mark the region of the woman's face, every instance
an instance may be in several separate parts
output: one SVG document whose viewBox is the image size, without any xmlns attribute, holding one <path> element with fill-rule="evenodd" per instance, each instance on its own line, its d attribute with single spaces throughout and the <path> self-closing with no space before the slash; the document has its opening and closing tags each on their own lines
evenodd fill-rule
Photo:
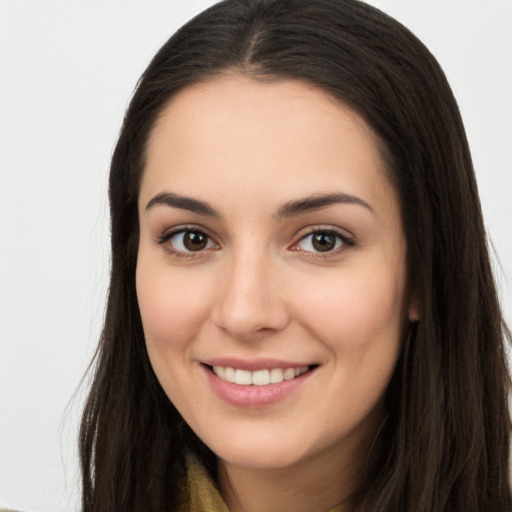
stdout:
<svg viewBox="0 0 512 512">
<path fill-rule="evenodd" d="M 259 82 L 238 75 L 216 79 L 184 89 L 167 104 L 151 135 L 139 196 L 140 236 L 136 281 L 137 293 L 150 361 L 164 390 L 191 428 L 225 463 L 254 468 L 284 468 L 299 462 L 344 459 L 366 446 L 382 417 L 382 398 L 396 363 L 408 308 L 404 302 L 406 250 L 397 200 L 371 130 L 354 111 L 320 90 L 297 81 Z"/>
</svg>

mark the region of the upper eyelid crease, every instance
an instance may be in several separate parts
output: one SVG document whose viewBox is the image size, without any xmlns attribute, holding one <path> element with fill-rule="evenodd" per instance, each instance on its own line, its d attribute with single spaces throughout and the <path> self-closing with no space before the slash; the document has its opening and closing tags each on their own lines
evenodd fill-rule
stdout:
<svg viewBox="0 0 512 512">
<path fill-rule="evenodd" d="M 293 245 L 297 245 L 301 241 L 317 233 L 326 233 L 333 234 L 341 240 L 343 244 L 351 247 L 356 245 L 356 241 L 350 236 L 336 229 L 330 228 L 318 228 L 306 233 L 299 237 L 298 241 Z"/>
<path fill-rule="evenodd" d="M 215 240 L 213 236 L 212 236 L 203 228 L 198 227 L 194 226 L 190 226 L 177 226 L 176 228 L 172 228 L 166 231 L 161 235 L 158 236 L 157 239 L 160 243 L 180 233 L 189 232 L 198 232 L 204 235 L 213 240 Z"/>
<path fill-rule="evenodd" d="M 324 226 L 318 225 L 316 226 L 312 226 L 305 228 L 299 232 L 297 241 L 299 241 L 318 232 L 331 233 L 341 238 L 346 243 L 353 245 L 356 243 L 352 235 L 348 234 L 343 230 L 329 226 Z M 200 232 L 214 241 L 215 241 L 215 237 L 211 235 L 208 231 L 201 227 L 193 225 L 182 225 L 170 229 L 157 237 L 156 240 L 159 243 L 163 243 L 170 238 L 180 233 L 191 231 Z"/>
<path fill-rule="evenodd" d="M 205 230 L 193 227 L 194 226 L 186 226 L 184 227 L 179 227 L 170 230 L 157 237 L 155 240 L 156 243 L 165 247 L 168 241 L 178 234 L 182 234 L 188 232 L 197 232 L 202 234 L 215 244 L 215 249 L 220 248 L 213 237 L 208 234 Z M 197 251 L 183 251 L 179 249 L 172 249 L 167 247 L 165 250 L 173 257 L 180 257 L 199 258 L 208 248 L 201 249 Z"/>
</svg>

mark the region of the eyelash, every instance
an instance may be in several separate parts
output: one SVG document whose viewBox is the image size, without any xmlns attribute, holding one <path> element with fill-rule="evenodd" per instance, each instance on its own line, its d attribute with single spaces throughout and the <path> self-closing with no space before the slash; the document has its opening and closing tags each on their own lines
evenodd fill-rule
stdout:
<svg viewBox="0 0 512 512">
<path fill-rule="evenodd" d="M 355 241 L 340 231 L 331 227 L 324 228 L 320 226 L 315 226 L 308 229 L 290 248 L 291 251 L 303 252 L 312 258 L 321 259 L 325 259 L 337 255 L 346 250 L 356 245 Z M 206 247 L 197 251 L 185 251 L 174 248 L 172 245 L 167 243 L 176 235 L 190 233 L 194 233 L 207 238 L 207 244 L 212 241 L 216 249 L 220 247 L 206 231 L 196 226 L 182 226 L 166 232 L 157 238 L 157 244 L 162 245 L 166 244 L 165 249 L 170 255 L 177 258 L 194 258 L 203 257 L 205 252 L 213 247 Z M 335 248 L 324 252 L 306 251 L 302 251 L 298 246 L 309 237 L 316 235 L 314 234 L 330 235 L 336 237 Z"/>
<path fill-rule="evenodd" d="M 161 245 L 166 244 L 165 246 L 166 251 L 170 253 L 171 256 L 178 258 L 196 258 L 204 256 L 204 252 L 210 248 L 205 248 L 198 251 L 189 251 L 189 252 L 176 249 L 171 244 L 167 244 L 171 239 L 175 236 L 180 234 L 193 233 L 203 236 L 209 241 L 214 241 L 212 237 L 204 230 L 195 226 L 182 226 L 166 232 L 157 239 L 157 243 Z M 219 244 L 214 243 L 217 248 Z"/>
<path fill-rule="evenodd" d="M 317 234 L 334 236 L 336 239 L 335 244 L 339 245 L 333 249 L 324 252 L 318 251 L 302 251 L 312 258 L 319 259 L 326 259 L 337 255 L 356 245 L 355 240 L 351 238 L 339 230 L 332 227 L 313 226 L 307 229 L 305 233 L 301 235 L 297 242 L 292 245 L 291 250 L 300 251 L 299 244 L 311 237 Z"/>
</svg>

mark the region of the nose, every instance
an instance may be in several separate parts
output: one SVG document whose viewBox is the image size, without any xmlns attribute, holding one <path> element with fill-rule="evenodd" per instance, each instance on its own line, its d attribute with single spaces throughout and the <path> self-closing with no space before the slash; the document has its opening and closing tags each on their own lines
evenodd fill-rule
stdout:
<svg viewBox="0 0 512 512">
<path fill-rule="evenodd" d="M 218 292 L 212 312 L 213 322 L 221 329 L 235 339 L 244 341 L 257 339 L 284 329 L 289 322 L 289 316 L 279 274 L 278 265 L 273 261 L 271 256 L 253 251 L 246 251 L 242 254 L 235 255 L 224 263 L 224 271 L 219 273 L 220 280 Z"/>
</svg>

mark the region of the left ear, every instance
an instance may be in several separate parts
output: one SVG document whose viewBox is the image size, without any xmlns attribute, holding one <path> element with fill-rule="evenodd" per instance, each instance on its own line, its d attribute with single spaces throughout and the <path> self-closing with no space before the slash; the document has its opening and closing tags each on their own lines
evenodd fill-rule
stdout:
<svg viewBox="0 0 512 512">
<path fill-rule="evenodd" d="M 415 298 L 413 298 L 407 312 L 408 314 L 408 318 L 411 323 L 416 322 L 418 322 L 420 319 L 419 309 L 417 305 L 417 302 Z"/>
</svg>

